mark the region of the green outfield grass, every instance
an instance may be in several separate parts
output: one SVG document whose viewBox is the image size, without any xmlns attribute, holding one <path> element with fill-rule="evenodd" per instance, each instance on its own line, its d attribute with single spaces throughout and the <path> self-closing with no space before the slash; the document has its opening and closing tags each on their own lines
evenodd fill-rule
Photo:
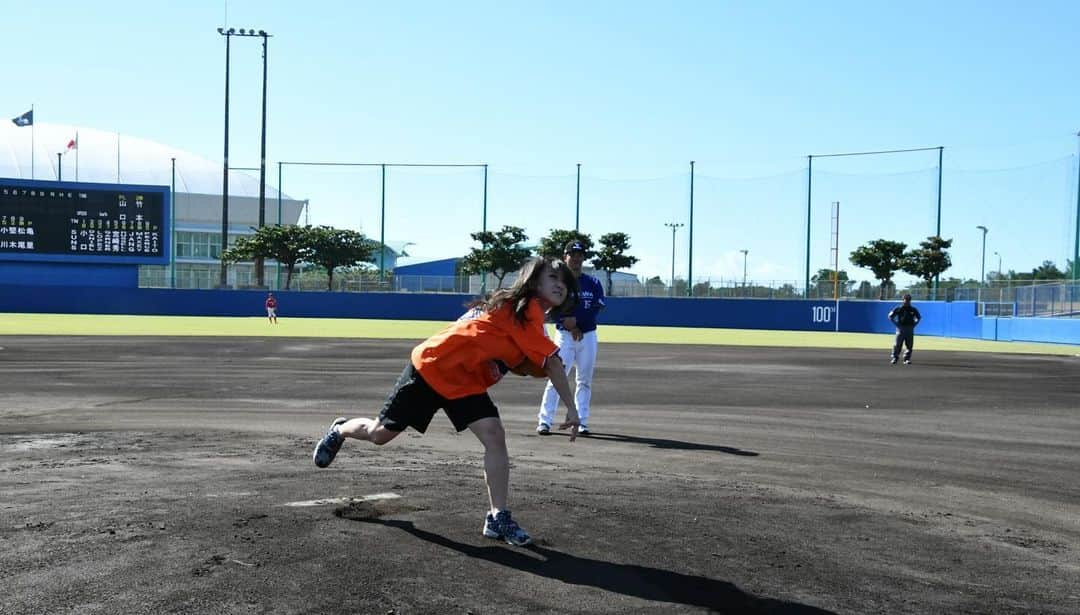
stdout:
<svg viewBox="0 0 1080 615">
<path fill-rule="evenodd" d="M 0 314 L 0 335 L 92 335 L 115 336 L 228 336 L 423 339 L 443 328 L 446 322 L 350 319 L 282 318 L 277 326 L 269 324 L 265 317 L 181 317 L 159 316 L 35 314 Z M 893 335 L 877 334 L 665 327 L 645 327 L 601 325 L 600 338 L 603 343 L 649 343 L 879 349 L 891 347 Z M 1069 345 L 990 341 L 918 336 L 919 350 L 939 350 L 1080 356 L 1080 347 Z"/>
</svg>

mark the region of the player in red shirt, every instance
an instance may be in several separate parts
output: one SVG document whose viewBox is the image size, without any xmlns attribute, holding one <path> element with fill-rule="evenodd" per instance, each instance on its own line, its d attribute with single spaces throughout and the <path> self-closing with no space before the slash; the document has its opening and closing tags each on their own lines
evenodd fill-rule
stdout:
<svg viewBox="0 0 1080 615">
<path fill-rule="evenodd" d="M 498 410 L 487 392 L 505 374 L 500 365 L 517 366 L 526 361 L 542 366 L 567 408 L 566 419 L 558 428 L 570 431 L 570 442 L 577 438 L 579 420 L 573 395 L 555 344 L 547 337 L 544 328 L 545 314 L 553 309 L 561 313 L 573 309 L 578 292 L 576 278 L 563 261 L 538 257 L 524 264 L 511 288 L 496 290 L 488 300 L 477 302 L 478 312 L 475 318 L 463 318 L 413 348 L 409 362 L 377 418 L 337 418 L 313 451 L 314 463 L 321 468 L 329 466 L 346 438 L 365 440 L 377 445 L 385 444 L 411 426 L 422 434 L 439 408 L 443 409 L 457 431 L 471 430 L 484 446 L 484 472 L 489 498 L 489 510 L 485 518 L 484 535 L 520 546 L 532 543 L 529 535 L 513 520 L 507 507 L 509 484 L 509 462 L 505 433 Z"/>
<path fill-rule="evenodd" d="M 270 324 L 277 324 L 277 317 L 276 313 L 277 305 L 277 301 L 272 293 L 269 293 L 265 301 L 265 306 Z"/>
</svg>

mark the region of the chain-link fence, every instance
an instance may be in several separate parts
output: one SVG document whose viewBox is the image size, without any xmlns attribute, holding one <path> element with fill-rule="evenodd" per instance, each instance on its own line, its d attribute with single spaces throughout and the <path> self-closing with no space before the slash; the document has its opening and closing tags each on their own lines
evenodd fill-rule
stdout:
<svg viewBox="0 0 1080 615">
<path fill-rule="evenodd" d="M 697 281 L 689 293 L 686 281 L 677 277 L 674 281 L 618 274 L 609 281 L 604 272 L 595 272 L 610 297 L 722 298 L 727 299 L 795 299 L 828 300 L 837 298 L 831 280 L 811 285 L 808 293 L 794 281 L 777 280 L 764 282 L 750 280 L 702 278 Z M 1059 281 L 1047 282 L 1008 280 L 985 286 L 967 285 L 959 287 L 938 288 L 937 301 L 971 301 L 977 303 L 980 316 L 1080 317 L 1080 284 Z M 489 275 L 485 281 L 479 276 L 399 275 L 389 272 L 382 276 L 375 269 L 353 270 L 336 273 L 331 284 L 324 270 L 303 265 L 297 267 L 289 284 L 289 290 L 300 291 L 448 293 L 477 294 L 499 287 L 499 280 Z M 205 264 L 178 264 L 174 272 L 169 266 L 140 266 L 139 286 L 150 288 L 214 289 L 219 285 L 219 265 Z M 899 301 L 904 294 L 911 294 L 915 301 L 929 301 L 933 291 L 924 287 L 907 288 L 890 286 L 882 296 L 879 286 L 864 283 L 842 282 L 834 287 L 841 300 L 874 300 Z M 233 288 L 256 288 L 253 263 L 239 263 L 232 266 Z M 273 291 L 286 288 L 286 271 L 271 260 L 266 266 L 266 288 Z M 501 282 L 504 287 L 514 280 L 512 273 Z"/>
<path fill-rule="evenodd" d="M 1015 312 L 1016 316 L 1041 317 L 1076 317 L 1080 311 L 1080 284 L 1076 284 L 1071 283 L 1055 283 L 1024 287 L 1016 289 L 1015 298 Z"/>
<path fill-rule="evenodd" d="M 979 314 L 986 316 L 1053 317 L 1080 317 L 1080 284 L 1068 281 L 1005 280 L 987 287 L 956 289 L 955 300 L 977 301 L 979 308 Z"/>
</svg>

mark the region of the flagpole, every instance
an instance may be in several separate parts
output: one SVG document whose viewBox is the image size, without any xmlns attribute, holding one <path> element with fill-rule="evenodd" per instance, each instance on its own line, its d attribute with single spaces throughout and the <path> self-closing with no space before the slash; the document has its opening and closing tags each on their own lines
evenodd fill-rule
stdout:
<svg viewBox="0 0 1080 615">
<path fill-rule="evenodd" d="M 116 141 L 117 163 L 117 183 L 121 183 L 120 168 L 120 134 L 117 130 L 116 137 Z"/>
<path fill-rule="evenodd" d="M 32 137 L 31 142 L 31 178 L 35 180 L 34 161 L 34 155 L 35 141 L 34 136 L 35 126 L 33 121 L 31 121 L 31 133 Z M 33 119 L 34 106 L 32 103 L 31 110 L 31 120 Z"/>
<path fill-rule="evenodd" d="M 79 136 L 78 131 L 76 131 L 75 140 L 76 159 L 75 172 L 75 179 L 77 183 L 79 176 Z"/>
</svg>

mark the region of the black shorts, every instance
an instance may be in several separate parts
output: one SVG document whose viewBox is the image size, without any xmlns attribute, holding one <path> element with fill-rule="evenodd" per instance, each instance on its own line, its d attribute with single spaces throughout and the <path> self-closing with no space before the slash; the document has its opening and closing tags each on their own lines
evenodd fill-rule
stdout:
<svg viewBox="0 0 1080 615">
<path fill-rule="evenodd" d="M 471 423 L 482 418 L 499 417 L 498 409 L 487 392 L 451 400 L 434 391 L 415 369 L 410 362 L 403 371 L 379 415 L 380 422 L 388 430 L 401 432 L 410 426 L 424 434 L 433 417 L 439 409 L 443 409 L 453 425 L 458 432 L 465 430 Z"/>
</svg>

